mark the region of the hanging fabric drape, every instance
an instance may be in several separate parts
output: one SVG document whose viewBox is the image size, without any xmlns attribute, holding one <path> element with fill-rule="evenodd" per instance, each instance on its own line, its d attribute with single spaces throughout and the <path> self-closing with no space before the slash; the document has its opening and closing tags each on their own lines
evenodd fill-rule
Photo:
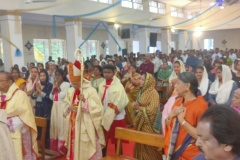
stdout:
<svg viewBox="0 0 240 160">
<path fill-rule="evenodd" d="M 187 49 L 187 46 L 190 41 L 192 38 L 193 33 L 191 33 L 188 37 L 188 39 L 185 45 L 185 49 Z"/>
<path fill-rule="evenodd" d="M 15 47 L 16 48 L 15 55 L 17 57 L 21 57 L 22 55 L 22 53 L 18 47 L 8 38 L 0 33 L 0 37 L 10 44 L 11 45 Z"/>
<path fill-rule="evenodd" d="M 93 29 L 91 32 L 86 38 L 80 45 L 79 48 L 81 48 L 86 41 L 89 40 L 89 39 L 98 28 L 102 23 L 103 26 L 107 31 L 111 37 L 118 46 L 119 47 L 118 50 L 121 51 L 121 46 L 120 45 L 112 34 L 109 30 L 107 26 L 102 22 L 99 22 Z"/>
</svg>

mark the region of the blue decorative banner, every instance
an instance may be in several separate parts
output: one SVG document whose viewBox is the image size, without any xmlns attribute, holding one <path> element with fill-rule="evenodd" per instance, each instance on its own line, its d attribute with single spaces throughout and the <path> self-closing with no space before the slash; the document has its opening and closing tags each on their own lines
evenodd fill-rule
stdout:
<svg viewBox="0 0 240 160">
<path fill-rule="evenodd" d="M 81 47 L 93 34 L 98 28 L 100 25 L 101 23 L 103 26 L 107 31 L 117 45 L 118 45 L 119 49 L 117 50 L 121 51 L 121 46 L 120 45 L 109 30 L 107 26 L 101 21 L 93 28 L 93 30 L 91 32 L 86 38 L 80 45 L 79 48 L 81 48 Z"/>
</svg>

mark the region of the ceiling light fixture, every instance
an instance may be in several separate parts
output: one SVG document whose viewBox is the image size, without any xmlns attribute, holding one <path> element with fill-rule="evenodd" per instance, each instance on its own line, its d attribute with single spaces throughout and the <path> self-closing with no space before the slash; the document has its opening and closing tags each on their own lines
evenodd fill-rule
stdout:
<svg viewBox="0 0 240 160">
<path fill-rule="evenodd" d="M 196 28 L 195 35 L 198 37 L 200 37 L 202 34 L 203 27 L 201 26 L 200 26 Z"/>
<path fill-rule="evenodd" d="M 120 26 L 119 24 L 115 23 L 114 26 L 117 30 Z"/>
<path fill-rule="evenodd" d="M 211 1 L 210 6 L 212 6 L 216 3 L 212 2 Z"/>
<path fill-rule="evenodd" d="M 171 28 L 171 32 L 174 33 L 175 33 L 175 29 L 173 28 Z"/>
</svg>

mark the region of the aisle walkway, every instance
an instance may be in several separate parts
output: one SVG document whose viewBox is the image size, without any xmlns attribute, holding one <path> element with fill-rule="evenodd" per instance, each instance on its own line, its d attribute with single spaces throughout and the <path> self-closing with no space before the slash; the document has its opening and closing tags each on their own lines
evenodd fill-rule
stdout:
<svg viewBox="0 0 240 160">
<path fill-rule="evenodd" d="M 123 143 L 123 155 L 130 157 L 134 157 L 133 156 L 134 142 L 131 142 L 127 143 Z M 115 155 L 115 153 L 114 144 L 111 144 L 111 142 L 109 139 L 109 143 L 107 153 L 109 155 Z M 62 158 L 53 159 L 56 160 L 66 160 L 66 158 L 64 157 L 60 157 Z"/>
</svg>

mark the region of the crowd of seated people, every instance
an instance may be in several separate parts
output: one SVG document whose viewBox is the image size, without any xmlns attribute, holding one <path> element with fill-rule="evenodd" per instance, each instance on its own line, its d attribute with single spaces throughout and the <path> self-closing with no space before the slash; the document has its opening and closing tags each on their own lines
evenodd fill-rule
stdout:
<svg viewBox="0 0 240 160">
<path fill-rule="evenodd" d="M 239 120 L 240 112 L 240 50 L 235 49 L 216 50 L 189 50 L 183 51 L 177 50 L 167 54 L 157 51 L 151 54 L 130 53 L 125 55 L 99 56 L 99 58 L 94 55 L 82 62 L 69 62 L 65 59 L 58 58 L 55 62 L 50 55 L 48 62 L 44 63 L 30 63 L 28 67 L 15 65 L 10 69 L 10 73 L 4 71 L 4 63 L 0 60 L 0 76 L 1 106 L 0 113 L 8 117 L 7 121 L 0 118 L 2 128 L 6 123 L 9 130 L 3 132 L 12 135 L 16 130 L 25 131 L 18 133 L 22 136 L 26 135 L 31 141 L 32 148 L 23 148 L 25 143 L 23 138 L 13 142 L 9 147 L 14 148 L 12 156 L 25 158 L 30 155 L 36 158 L 38 155 L 34 138 L 42 133 L 37 131 L 34 116 L 42 117 L 47 119 L 46 148 L 55 151 L 71 160 L 96 160 L 105 156 L 109 141 L 116 145 L 115 132 L 115 127 L 132 128 L 138 131 L 165 135 L 164 149 L 158 148 L 136 143 L 133 152 L 134 158 L 142 160 L 155 160 L 164 159 L 173 160 L 178 159 L 182 160 L 189 159 L 238 159 L 240 155 L 240 130 L 234 121 Z M 167 101 L 162 111 L 160 101 L 162 95 L 156 89 L 157 85 L 166 88 Z M 24 99 L 25 108 L 13 101 L 20 91 Z M 21 112 L 25 110 L 30 114 L 29 118 Z M 25 149 L 30 149 L 24 155 Z M 219 126 L 214 124 L 220 122 Z M 6 109 L 6 113 L 1 111 Z"/>
</svg>

